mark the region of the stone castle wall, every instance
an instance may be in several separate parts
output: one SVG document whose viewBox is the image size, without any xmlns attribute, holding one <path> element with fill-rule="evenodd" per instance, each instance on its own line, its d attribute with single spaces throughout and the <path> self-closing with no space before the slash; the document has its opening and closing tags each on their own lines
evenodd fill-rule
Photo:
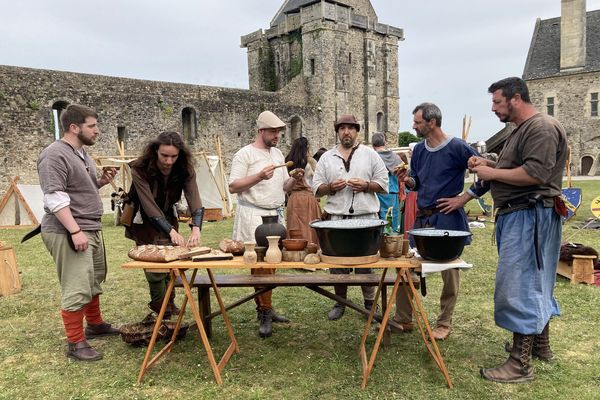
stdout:
<svg viewBox="0 0 600 400">
<path fill-rule="evenodd" d="M 594 159 L 588 175 L 600 175 L 600 117 L 591 117 L 591 110 L 590 93 L 600 93 L 600 73 L 595 73 L 567 75 L 559 77 L 527 81 L 532 102 L 539 111 L 546 112 L 547 108 L 547 98 L 553 97 L 555 102 L 554 115 L 565 127 L 572 150 L 572 175 L 582 175 L 582 160 L 586 157 Z"/>
<path fill-rule="evenodd" d="M 255 121 L 259 113 L 268 108 L 288 122 L 295 116 L 301 117 L 306 126 L 318 126 L 319 111 L 304 105 L 304 98 L 293 93 L 274 93 L 160 82 L 5 66 L 0 66 L 0 194 L 6 190 L 9 178 L 19 175 L 22 183 L 37 184 L 36 162 L 39 152 L 54 140 L 54 128 L 51 108 L 56 102 L 77 103 L 88 105 L 98 111 L 101 134 L 97 144 L 87 150 L 94 155 L 117 155 L 118 127 L 125 127 L 125 153 L 133 156 L 138 155 L 146 141 L 167 130 L 183 132 L 182 112 L 186 108 L 194 110 L 196 114 L 196 134 L 186 140 L 193 151 L 204 151 L 215 154 L 215 135 L 220 136 L 227 171 L 233 155 L 238 149 L 254 140 L 256 131 Z M 286 133 L 278 146 L 285 154 L 291 146 L 291 135 Z M 334 145 L 331 141 L 314 139 L 321 145 Z M 305 135 L 310 138 L 318 133 L 305 129 Z"/>
</svg>

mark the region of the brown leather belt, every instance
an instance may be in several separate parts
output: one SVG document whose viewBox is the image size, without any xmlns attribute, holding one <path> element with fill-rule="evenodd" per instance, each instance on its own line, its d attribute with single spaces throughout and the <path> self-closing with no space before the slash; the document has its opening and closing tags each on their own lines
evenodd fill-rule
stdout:
<svg viewBox="0 0 600 400">
<path fill-rule="evenodd" d="M 416 215 L 418 217 L 429 217 L 440 212 L 441 211 L 437 208 L 434 208 L 430 209 L 418 209 Z"/>
</svg>

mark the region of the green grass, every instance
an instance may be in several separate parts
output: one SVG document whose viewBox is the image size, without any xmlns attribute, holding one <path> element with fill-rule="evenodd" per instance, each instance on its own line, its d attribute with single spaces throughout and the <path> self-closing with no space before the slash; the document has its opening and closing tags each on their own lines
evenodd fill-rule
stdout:
<svg viewBox="0 0 600 400">
<path fill-rule="evenodd" d="M 145 349 L 129 347 L 119 338 L 97 339 L 90 342 L 104 354 L 104 359 L 94 363 L 73 362 L 64 357 L 65 337 L 59 314 L 60 295 L 54 265 L 39 237 L 20 245 L 24 229 L 1 231 L 0 239 L 14 245 L 23 282 L 22 293 L 0 298 L 0 399 L 143 399 L 166 398 L 231 399 L 377 399 L 498 399 L 593 399 L 598 397 L 597 383 L 600 376 L 600 340 L 597 335 L 600 324 L 600 287 L 572 284 L 563 279 L 558 279 L 556 291 L 563 315 L 552 322 L 551 340 L 557 360 L 547 364 L 534 361 L 536 378 L 533 382 L 517 385 L 503 385 L 484 381 L 477 372 L 481 366 L 492 367 L 504 361 L 503 345 L 510 333 L 495 326 L 493 319 L 493 297 L 496 251 L 492 243 L 493 224 L 488 223 L 484 229 L 474 229 L 474 243 L 465 250 L 463 258 L 475 266 L 462 274 L 461 293 L 456 309 L 453 334 L 440 347 L 455 387 L 450 391 L 424 347 L 418 333 L 393 335 L 391 348 L 381 350 L 366 390 L 360 390 L 361 374 L 357 350 L 364 322 L 361 316 L 349 310 L 340 321 L 327 322 L 326 314 L 332 302 L 303 288 L 278 288 L 273 297 L 278 311 L 293 319 L 291 324 L 275 326 L 273 337 L 263 341 L 256 336 L 257 325 L 253 303 L 247 303 L 229 313 L 242 353 L 235 354 L 223 372 L 224 386 L 216 385 L 197 334 L 190 333 L 149 372 L 141 386 L 135 383 Z M 147 286 L 141 271 L 123 270 L 119 266 L 128 260 L 126 254 L 132 243 L 123 237 L 123 228 L 113 226 L 111 217 L 106 217 L 104 232 L 110 269 L 101 302 L 106 319 L 116 325 L 140 321 L 147 313 Z M 576 218 L 564 227 L 565 236 L 576 232 L 572 227 L 591 216 L 589 205 L 592 198 L 600 195 L 600 181 L 573 182 L 584 191 L 584 201 Z M 203 230 L 204 244 L 215 247 L 222 238 L 231 236 L 232 220 L 207 224 Z M 424 301 L 430 322 L 434 323 L 439 303 L 441 280 L 438 274 L 427 278 L 428 294 Z M 212 343 L 216 355 L 221 356 L 228 344 L 222 320 L 215 319 Z M 597 231 L 581 231 L 571 240 L 600 249 L 600 236 Z M 223 289 L 224 300 L 231 302 L 247 293 L 250 289 Z M 351 288 L 349 296 L 357 302 L 361 299 L 360 288 Z M 192 320 L 188 309 L 185 320 Z"/>
</svg>

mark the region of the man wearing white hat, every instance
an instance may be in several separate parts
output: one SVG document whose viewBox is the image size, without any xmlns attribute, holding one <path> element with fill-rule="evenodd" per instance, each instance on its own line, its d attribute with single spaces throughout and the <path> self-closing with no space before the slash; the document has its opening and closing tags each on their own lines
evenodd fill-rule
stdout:
<svg viewBox="0 0 600 400">
<path fill-rule="evenodd" d="M 236 193 L 238 200 L 232 235 L 233 240 L 246 242 L 255 240 L 255 229 L 262 224 L 262 216 L 272 216 L 279 215 L 280 224 L 283 222 L 283 208 L 285 200 L 285 193 L 290 191 L 293 187 L 295 179 L 289 176 L 286 168 L 274 168 L 286 162 L 284 156 L 280 150 L 276 148 L 281 135 L 281 131 L 286 127 L 285 123 L 270 111 L 263 111 L 257 119 L 257 134 L 254 142 L 240 149 L 234 156 L 232 163 L 229 181 L 229 193 Z M 271 303 L 272 290 L 255 297 L 260 324 L 258 333 L 260 337 L 265 338 L 272 335 L 272 322 L 290 322 L 287 318 L 275 313 Z M 275 274 L 275 269 L 261 268 L 251 270 L 251 274 Z"/>
</svg>

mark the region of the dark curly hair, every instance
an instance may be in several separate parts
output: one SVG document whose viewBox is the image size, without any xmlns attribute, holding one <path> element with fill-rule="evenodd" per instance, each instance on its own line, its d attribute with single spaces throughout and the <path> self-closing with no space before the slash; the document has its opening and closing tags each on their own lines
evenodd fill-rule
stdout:
<svg viewBox="0 0 600 400">
<path fill-rule="evenodd" d="M 293 161 L 294 163 L 293 167 L 288 167 L 288 171 L 297 168 L 306 168 L 308 160 L 308 154 L 309 144 L 308 139 L 304 137 L 299 138 L 295 139 L 289 152 L 284 161 Z"/>
<path fill-rule="evenodd" d="M 157 162 L 158 156 L 158 150 L 161 145 L 171 145 L 175 147 L 180 151 L 177 159 L 173 166 L 172 173 L 172 178 L 174 182 L 180 181 L 185 181 L 192 173 L 194 169 L 194 160 L 192 154 L 179 133 L 175 132 L 162 132 L 157 137 L 146 144 L 141 156 L 130 163 L 134 167 L 139 167 L 144 169 L 148 175 L 155 175 L 159 174 Z"/>
</svg>

